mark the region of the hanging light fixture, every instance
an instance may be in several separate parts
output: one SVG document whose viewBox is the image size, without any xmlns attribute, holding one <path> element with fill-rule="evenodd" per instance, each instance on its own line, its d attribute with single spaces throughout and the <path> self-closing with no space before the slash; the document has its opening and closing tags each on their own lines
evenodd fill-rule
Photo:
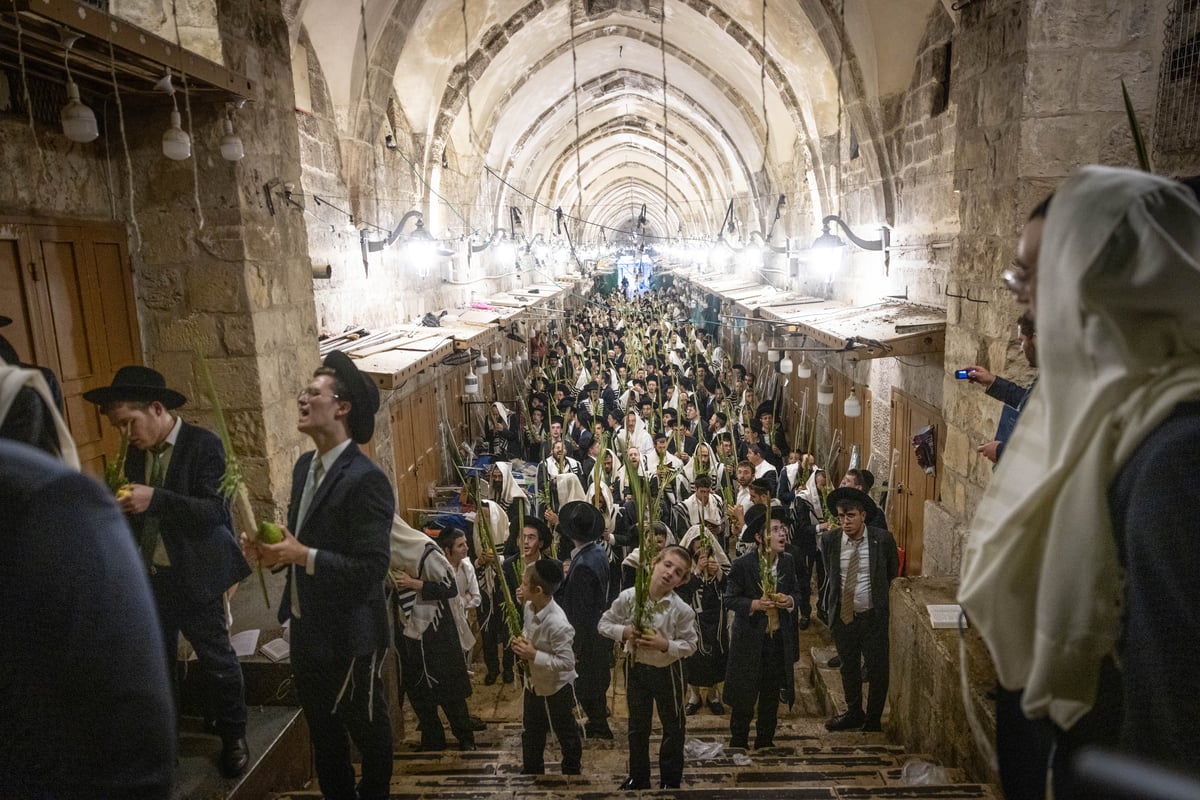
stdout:
<svg viewBox="0 0 1200 800">
<path fill-rule="evenodd" d="M 804 379 L 810 378 L 813 372 L 812 367 L 805 354 L 802 354 L 801 361 L 796 366 L 796 374 L 799 378 Z"/>
<path fill-rule="evenodd" d="M 766 353 L 768 350 L 765 334 L 764 333 L 757 343 L 757 352 L 762 353 Z"/>
<path fill-rule="evenodd" d="M 834 396 L 834 387 L 829 377 L 827 368 L 822 371 L 821 379 L 818 386 L 817 401 L 819 405 L 830 406 L 833 404 Z"/>
<path fill-rule="evenodd" d="M 238 161 L 244 157 L 244 147 L 241 139 L 234 131 L 232 123 L 232 113 L 235 108 L 240 108 L 245 100 L 240 100 L 235 103 L 228 104 L 225 119 L 223 123 L 224 133 L 220 141 L 220 152 L 223 158 L 228 161 Z"/>
<path fill-rule="evenodd" d="M 474 364 L 476 372 L 481 376 L 488 374 L 489 370 L 489 362 L 486 356 L 481 351 L 475 360 Z"/>
<path fill-rule="evenodd" d="M 779 369 L 782 374 L 791 374 L 794 369 L 794 362 L 785 352 L 779 366 Z"/>
<path fill-rule="evenodd" d="M 861 403 L 857 397 L 853 385 L 850 390 L 850 393 L 844 402 L 843 411 L 846 418 L 856 418 L 861 416 L 862 412 L 862 408 Z"/>
<path fill-rule="evenodd" d="M 172 98 L 172 110 L 170 114 L 170 126 L 164 133 L 162 137 L 162 153 L 171 160 L 185 160 L 191 156 L 191 145 L 190 138 L 186 132 L 182 130 L 180 116 L 171 74 L 169 70 L 166 74 L 155 86 L 157 90 L 165 92 Z"/>
<path fill-rule="evenodd" d="M 69 62 L 69 54 L 72 47 L 81 37 L 77 34 L 64 32 L 64 64 L 67 76 L 66 87 L 68 101 L 59 114 L 64 135 L 71 141 L 85 143 L 95 140 L 99 135 L 97 120 L 91 108 L 81 102 L 78 87 L 71 76 Z"/>
<path fill-rule="evenodd" d="M 767 350 L 767 357 L 769 362 L 773 363 L 780 362 L 781 354 L 779 350 L 772 348 Z"/>
<path fill-rule="evenodd" d="M 492 358 L 490 367 L 492 372 L 498 373 L 503 371 L 504 367 L 504 362 L 502 357 L 498 351 L 495 351 Z"/>
<path fill-rule="evenodd" d="M 468 375 L 464 378 L 464 393 L 469 397 L 477 397 L 480 393 L 480 388 L 479 379 L 473 369 L 469 369 Z"/>
</svg>

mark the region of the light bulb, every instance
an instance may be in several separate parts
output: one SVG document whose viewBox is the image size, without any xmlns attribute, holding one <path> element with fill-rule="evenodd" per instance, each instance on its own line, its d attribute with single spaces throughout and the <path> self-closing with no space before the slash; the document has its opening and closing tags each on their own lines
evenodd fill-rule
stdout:
<svg viewBox="0 0 1200 800">
<path fill-rule="evenodd" d="M 510 358 L 505 361 L 504 367 L 505 371 L 512 371 L 514 368 L 514 362 L 512 358 Z"/>
<path fill-rule="evenodd" d="M 765 337 L 758 340 L 757 345 L 757 350 L 759 353 L 763 353 L 767 352 L 768 348 L 767 343 Z"/>
<path fill-rule="evenodd" d="M 86 105 L 81 102 L 78 88 L 73 80 L 68 80 L 66 87 L 68 101 L 59 114 L 64 135 L 71 141 L 83 143 L 90 142 L 96 139 L 99 134 L 97 122 L 94 112 Z"/>
<path fill-rule="evenodd" d="M 489 373 L 489 362 L 486 356 L 483 356 L 482 351 L 476 359 L 474 364 L 476 372 L 481 376 Z"/>
<path fill-rule="evenodd" d="M 191 147 L 190 138 L 187 133 L 182 130 L 180 113 L 176 110 L 172 110 L 170 114 L 170 126 L 164 133 L 162 139 L 162 149 L 164 156 L 172 160 L 185 160 L 191 156 Z"/>
<path fill-rule="evenodd" d="M 472 371 L 464 378 L 464 391 L 467 396 L 478 396 L 480 391 L 479 384 L 479 380 L 475 373 Z"/>
<path fill-rule="evenodd" d="M 491 370 L 494 372 L 503 372 L 504 364 L 502 356 L 497 352 L 495 352 L 491 361 Z"/>
<path fill-rule="evenodd" d="M 791 374 L 794 369 L 794 362 L 790 357 L 785 354 L 780 362 L 779 369 L 782 374 Z"/>
<path fill-rule="evenodd" d="M 828 406 L 832 405 L 834 397 L 834 388 L 832 383 L 829 378 L 827 369 L 822 374 L 821 381 L 818 386 L 817 401 L 819 405 Z"/>
<path fill-rule="evenodd" d="M 802 360 L 796 365 L 796 374 L 799 378 L 804 379 L 810 378 L 812 375 L 812 369 L 811 365 L 807 360 L 806 356 L 802 355 Z"/>
<path fill-rule="evenodd" d="M 236 161 L 241 160 L 244 156 L 244 149 L 242 141 L 234 132 L 231 120 L 227 117 L 224 121 L 224 134 L 220 141 L 220 152 L 223 158 L 228 161 Z"/>
<path fill-rule="evenodd" d="M 767 357 L 768 361 L 772 363 L 779 362 L 781 357 L 779 350 L 773 349 L 769 349 L 767 353 Z"/>
<path fill-rule="evenodd" d="M 856 396 L 854 388 L 852 387 L 849 395 L 844 402 L 843 411 L 846 418 L 855 418 L 861 416 L 862 412 L 862 408 L 861 403 Z"/>
</svg>

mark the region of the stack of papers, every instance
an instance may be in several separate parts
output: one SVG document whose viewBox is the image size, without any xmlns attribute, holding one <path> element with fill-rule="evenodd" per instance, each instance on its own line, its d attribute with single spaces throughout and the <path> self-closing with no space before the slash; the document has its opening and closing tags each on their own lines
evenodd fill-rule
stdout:
<svg viewBox="0 0 1200 800">
<path fill-rule="evenodd" d="M 957 629 L 959 625 L 959 618 L 961 610 L 961 606 L 957 604 L 926 604 L 932 628 L 937 629 Z M 967 621 L 963 619 L 963 627 L 967 627 Z"/>
</svg>

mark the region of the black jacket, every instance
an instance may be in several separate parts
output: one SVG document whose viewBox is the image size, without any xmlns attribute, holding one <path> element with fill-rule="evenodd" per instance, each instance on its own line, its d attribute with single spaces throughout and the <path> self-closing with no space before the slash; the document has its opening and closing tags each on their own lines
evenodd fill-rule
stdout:
<svg viewBox="0 0 1200 800">
<path fill-rule="evenodd" d="M 875 610 L 885 615 L 889 613 L 889 599 L 888 594 L 891 582 L 898 574 L 898 554 L 896 542 L 888 531 L 868 526 L 866 532 L 870 568 L 872 605 Z M 841 545 L 843 534 L 839 528 L 821 534 L 821 550 L 826 569 L 827 579 L 825 587 L 825 605 L 830 621 L 839 618 L 842 588 L 841 561 Z"/>
</svg>

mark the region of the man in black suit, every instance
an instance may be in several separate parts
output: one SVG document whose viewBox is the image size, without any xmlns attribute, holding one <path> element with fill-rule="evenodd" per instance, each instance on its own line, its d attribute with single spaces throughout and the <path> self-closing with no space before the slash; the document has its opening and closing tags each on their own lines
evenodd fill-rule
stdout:
<svg viewBox="0 0 1200 800">
<path fill-rule="evenodd" d="M 233 534 L 228 504 L 219 487 L 226 461 L 222 445 L 216 434 L 185 422 L 172 411 L 187 402 L 183 394 L 167 387 L 162 374 L 141 365 L 120 367 L 110 386 L 89 390 L 82 397 L 98 405 L 114 426 L 126 432 L 130 446 L 125 463 L 127 486 L 117 498 L 128 519 L 149 576 L 162 629 L 163 645 L 169 667 L 177 661 L 177 638 L 181 631 L 192 646 L 208 684 L 206 716 L 213 721 L 223 743 L 219 763 L 222 774 L 235 778 L 246 771 L 250 757 L 245 737 L 246 717 L 243 677 L 240 664 L 230 642 L 223 594 L 250 573 Z"/>
<path fill-rule="evenodd" d="M 570 554 L 568 570 L 563 584 L 557 592 L 557 599 L 575 631 L 574 646 L 578 676 L 575 689 L 578 702 L 587 716 L 585 730 L 589 739 L 613 739 L 607 720 L 608 714 L 606 697 L 610 682 L 611 643 L 598 632 L 599 619 L 610 604 L 610 570 L 608 558 L 599 540 L 604 530 L 604 522 L 600 513 L 588 502 L 574 501 L 563 505 L 559 512 L 559 530 L 569 536 L 574 546 Z"/>
<path fill-rule="evenodd" d="M 370 441 L 379 404 L 378 389 L 341 351 L 333 351 L 299 395 L 299 430 L 311 437 L 317 449 L 302 455 L 295 466 L 284 541 L 272 546 L 243 538 L 244 546 L 268 566 L 287 565 L 289 572 L 279 611 L 280 622 L 291 620 L 291 656 L 297 691 L 312 734 L 317 772 L 323 795 L 330 800 L 381 800 L 388 797 L 393 758 L 392 735 L 380 671 L 390 641 L 384 583 L 389 564 L 389 539 L 395 506 L 393 493 L 386 477 L 355 444 Z M 351 739 L 362 755 L 362 777 L 356 789 L 350 746 Z"/>
<path fill-rule="evenodd" d="M 881 730 L 881 719 L 887 696 L 889 673 L 889 586 L 898 573 L 898 555 L 895 539 L 885 530 L 867 526 L 866 520 L 877 509 L 868 494 L 856 488 L 840 487 L 827 497 L 828 509 L 837 515 L 841 527 L 821 534 L 821 550 L 827 573 L 825 605 L 838 655 L 847 711 L 825 722 L 828 730 Z M 862 708 L 862 690 L 864 661 L 869 690 L 865 717 Z"/>
<path fill-rule="evenodd" d="M 791 521 L 790 513 L 781 507 L 772 507 L 769 521 L 766 506 L 756 505 L 746 515 L 746 529 L 742 536 L 742 543 L 754 542 L 758 548 L 734 560 L 726 582 L 723 607 L 733 615 L 724 691 L 725 702 L 731 706 L 730 747 L 747 749 L 751 719 L 757 715 L 755 749 L 772 747 L 781 697 L 791 707 L 795 698 L 793 665 L 799 655 L 795 614 L 799 591 L 794 558 L 786 550 L 786 541 Z M 763 596 L 760 552 L 777 583 L 773 596 Z"/>
</svg>

